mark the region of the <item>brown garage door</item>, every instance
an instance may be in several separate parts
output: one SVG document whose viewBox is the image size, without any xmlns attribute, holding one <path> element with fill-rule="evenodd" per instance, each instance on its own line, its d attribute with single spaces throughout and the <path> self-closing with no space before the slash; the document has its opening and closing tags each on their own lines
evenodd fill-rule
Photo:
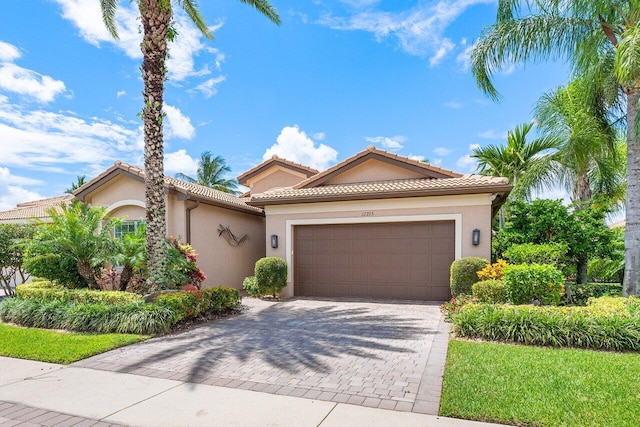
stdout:
<svg viewBox="0 0 640 427">
<path fill-rule="evenodd" d="M 453 220 L 432 222 L 360 224 L 318 225 L 296 226 L 294 230 L 294 294 L 299 296 L 364 297 L 391 299 L 446 300 L 450 298 L 449 279 L 449 268 L 455 257 L 454 237 L 455 229 Z"/>
</svg>

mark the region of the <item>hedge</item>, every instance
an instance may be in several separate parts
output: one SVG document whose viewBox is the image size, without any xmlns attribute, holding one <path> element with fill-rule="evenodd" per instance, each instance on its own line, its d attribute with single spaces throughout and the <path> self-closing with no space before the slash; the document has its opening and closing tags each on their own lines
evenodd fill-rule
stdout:
<svg viewBox="0 0 640 427">
<path fill-rule="evenodd" d="M 528 304 L 535 300 L 545 305 L 555 305 L 559 304 L 564 293 L 564 278 L 561 272 L 552 265 L 544 264 L 522 264 L 520 265 L 510 265 L 504 268 L 504 280 L 506 295 L 509 301 L 515 304 Z"/>
<path fill-rule="evenodd" d="M 188 318 L 194 318 L 204 314 L 220 312 L 225 310 L 239 307 L 241 303 L 241 298 L 238 290 L 233 288 L 223 287 L 217 287 L 194 291 L 174 292 L 159 295 L 154 304 L 168 308 L 176 315 L 178 321 Z"/>
<path fill-rule="evenodd" d="M 551 307 L 517 306 L 469 303 L 452 316 L 454 333 L 464 337 L 520 343 L 531 345 L 563 347 L 573 347 L 620 351 L 625 350 L 640 351 L 640 299 L 632 297 L 628 298 L 616 297 L 592 298 L 586 307 Z"/>
<path fill-rule="evenodd" d="M 49 282 L 40 282 L 30 286 L 28 285 L 19 285 L 16 289 L 16 297 L 22 299 L 33 299 L 45 301 L 56 301 L 77 303 L 92 304 L 125 305 L 138 301 L 142 301 L 142 296 L 131 292 L 111 291 L 105 291 L 82 289 L 70 289 L 50 286 L 42 287 L 42 283 L 46 286 Z"/>
</svg>

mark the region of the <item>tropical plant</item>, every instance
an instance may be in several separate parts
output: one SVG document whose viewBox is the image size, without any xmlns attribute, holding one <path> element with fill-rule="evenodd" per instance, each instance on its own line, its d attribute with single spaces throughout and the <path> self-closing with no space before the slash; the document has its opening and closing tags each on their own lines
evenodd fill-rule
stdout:
<svg viewBox="0 0 640 427">
<path fill-rule="evenodd" d="M 71 194 L 76 190 L 86 183 L 86 175 L 81 175 L 83 176 L 77 176 L 77 180 L 74 182 L 72 184 L 65 192 L 66 193 Z"/>
<path fill-rule="evenodd" d="M 528 140 L 527 137 L 533 128 L 534 123 L 524 123 L 515 127 L 512 131 L 508 131 L 506 145 L 490 145 L 474 149 L 471 157 L 478 161 L 478 173 L 485 175 L 506 177 L 514 187 L 513 194 L 519 198 L 526 198 L 530 195 L 532 179 L 530 177 L 544 172 L 540 166 L 545 164 L 545 160 L 559 145 L 554 138 L 546 136 Z"/>
<path fill-rule="evenodd" d="M 141 47 L 143 58 L 141 72 L 144 85 L 143 97 L 144 105 L 141 115 L 144 123 L 145 169 L 145 194 L 147 230 L 147 246 L 148 266 L 150 278 L 148 282 L 151 289 L 165 287 L 167 264 L 166 229 L 166 212 L 164 188 L 163 143 L 163 108 L 164 86 L 167 74 L 166 62 L 169 42 L 174 40 L 178 35 L 173 25 L 173 8 L 171 0 L 138 0 L 143 36 Z M 212 39 L 212 34 L 193 0 L 178 0 L 177 2 L 184 10 L 190 19 L 207 38 Z M 118 39 L 115 16 L 119 0 L 100 0 L 103 20 L 107 29 L 114 38 Z M 279 16 L 268 0 L 240 0 L 254 8 L 276 24 L 280 23 Z"/>
<path fill-rule="evenodd" d="M 19 283 L 23 283 L 30 278 L 30 273 L 23 268 L 23 252 L 24 242 L 32 239 L 35 230 L 33 225 L 13 224 L 0 224 L 0 285 L 4 290 L 7 295 L 13 295 L 15 285 Z"/>
<path fill-rule="evenodd" d="M 496 23 L 486 29 L 472 51 L 472 70 L 480 89 L 496 101 L 500 97 L 492 81 L 493 75 L 505 67 L 530 61 L 561 58 L 570 60 L 575 75 L 588 75 L 594 84 L 605 89 L 612 100 L 618 96 L 626 98 L 627 146 L 627 185 L 626 206 L 627 226 L 625 240 L 625 253 L 626 265 L 623 295 L 639 294 L 640 289 L 640 118 L 637 114 L 640 95 L 640 4 L 636 1 L 585 0 L 499 0 Z"/>
<path fill-rule="evenodd" d="M 32 240 L 27 243 L 24 256 L 25 268 L 36 276 L 58 281 L 66 285 L 76 286 L 82 283 L 91 288 L 98 288 L 95 277 L 107 256 L 115 250 L 115 243 L 111 233 L 116 220 L 106 217 L 106 208 L 92 207 L 78 201 L 68 205 L 61 204 L 59 212 L 56 208 L 51 208 L 46 212 L 51 219 L 51 223 L 40 222 Z M 79 275 L 83 280 L 78 280 Z"/>
<path fill-rule="evenodd" d="M 231 194 L 238 194 L 237 188 L 238 182 L 234 179 L 227 179 L 223 177 L 228 173 L 232 171 L 221 156 L 213 157 L 210 151 L 206 151 L 201 154 L 201 158 L 198 165 L 196 178 L 180 173 L 176 174 L 176 178 L 208 187 Z"/>
<path fill-rule="evenodd" d="M 584 78 L 576 78 L 568 84 L 542 96 L 536 105 L 535 114 L 542 134 L 557 140 L 559 148 L 549 159 L 549 172 L 537 180 L 548 187 L 562 186 L 570 193 L 572 202 L 588 202 L 595 196 L 602 196 L 613 200 L 613 205 L 620 202 L 620 195 L 624 196 L 624 163 L 616 146 L 617 134 L 615 127 L 610 123 L 611 114 L 607 105 L 606 94 L 591 89 L 593 83 Z"/>
<path fill-rule="evenodd" d="M 115 265 L 122 266 L 122 270 L 120 276 L 119 286 L 122 291 L 126 290 L 128 284 L 133 275 L 137 274 L 147 278 L 147 258 L 145 242 L 146 242 L 146 225 L 144 221 L 140 221 L 134 232 L 125 234 L 119 239 L 117 239 L 118 249 L 114 255 L 109 260 Z"/>
</svg>

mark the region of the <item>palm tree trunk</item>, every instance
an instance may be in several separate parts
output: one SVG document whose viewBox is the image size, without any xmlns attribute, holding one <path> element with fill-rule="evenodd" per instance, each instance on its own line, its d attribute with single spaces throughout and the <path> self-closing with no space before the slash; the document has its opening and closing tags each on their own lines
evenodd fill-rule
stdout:
<svg viewBox="0 0 640 427">
<path fill-rule="evenodd" d="M 638 295 L 640 288 L 639 284 L 640 256 L 640 137 L 640 130 L 635 126 L 640 88 L 630 88 L 627 92 L 627 125 L 628 129 L 627 142 L 627 178 L 626 211 L 625 250 L 625 268 L 623 290 L 623 296 Z"/>
<path fill-rule="evenodd" d="M 149 290 L 167 287 L 165 273 L 167 262 L 166 233 L 163 155 L 163 98 L 168 36 L 171 19 L 171 9 L 170 2 L 155 0 L 139 0 L 140 14 L 144 32 L 144 36 L 141 48 L 143 55 L 141 70 L 144 87 L 144 107 L 143 112 L 145 152 L 145 190 L 149 279 Z"/>
<path fill-rule="evenodd" d="M 578 174 L 574 183 L 572 201 L 578 203 L 575 209 L 583 209 L 585 208 L 584 204 L 592 199 L 592 192 L 589 180 L 588 174 L 586 172 Z M 577 259 L 577 267 L 576 284 L 585 284 L 588 280 L 588 259 Z"/>
</svg>

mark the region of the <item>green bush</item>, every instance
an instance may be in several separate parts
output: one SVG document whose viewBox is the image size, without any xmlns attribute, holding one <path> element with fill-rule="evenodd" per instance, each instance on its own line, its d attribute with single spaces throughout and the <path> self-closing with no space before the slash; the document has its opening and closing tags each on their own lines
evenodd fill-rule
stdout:
<svg viewBox="0 0 640 427">
<path fill-rule="evenodd" d="M 453 316 L 453 330 L 459 336 L 520 343 L 531 345 L 562 347 L 577 347 L 620 351 L 625 350 L 640 351 L 640 299 L 632 297 L 626 298 L 603 297 L 598 299 L 591 299 L 586 307 L 550 307 L 516 306 L 485 304 L 467 304 Z"/>
<path fill-rule="evenodd" d="M 167 332 L 176 321 L 175 313 L 166 307 L 160 305 L 137 302 L 124 305 L 90 304 L 73 303 L 65 301 L 46 301 L 31 299 L 10 298 L 0 302 L 0 319 L 5 322 L 15 323 L 22 326 L 51 329 L 61 329 L 81 332 L 153 334 Z"/>
<path fill-rule="evenodd" d="M 440 306 L 440 310 L 444 315 L 446 321 L 450 322 L 454 314 L 455 314 L 465 305 L 474 302 L 478 302 L 475 298 L 469 295 L 462 294 L 451 299 L 451 300 L 444 303 Z"/>
<path fill-rule="evenodd" d="M 281 258 L 275 257 L 266 257 L 258 260 L 255 265 L 255 275 L 259 291 L 261 295 L 272 295 L 274 298 L 287 284 L 287 266 L 286 261 Z"/>
<path fill-rule="evenodd" d="M 606 296 L 621 296 L 622 292 L 622 285 L 615 283 L 589 283 L 585 284 L 575 284 L 571 286 L 572 292 L 572 300 L 567 302 L 582 306 L 586 305 L 589 298 L 596 298 Z"/>
<path fill-rule="evenodd" d="M 503 280 L 485 280 L 474 283 L 472 286 L 472 294 L 479 302 L 496 304 L 494 303 L 503 303 L 507 301 L 505 285 Z"/>
<path fill-rule="evenodd" d="M 224 287 L 217 287 L 215 288 L 208 288 L 203 290 L 191 291 L 173 292 L 159 295 L 155 302 L 158 305 L 169 308 L 176 316 L 176 321 L 192 318 L 211 313 L 221 312 L 225 310 L 239 307 L 241 300 L 238 289 Z"/>
<path fill-rule="evenodd" d="M 243 281 L 243 289 L 247 292 L 250 297 L 261 297 L 260 293 L 256 278 L 255 276 L 248 276 L 250 277 L 246 277 Z"/>
<path fill-rule="evenodd" d="M 528 243 L 524 244 L 516 244 L 509 247 L 504 253 L 505 259 L 511 264 L 550 264 L 559 267 L 562 263 L 566 256 L 569 247 L 564 243 L 557 243 L 537 244 Z"/>
<path fill-rule="evenodd" d="M 79 274 L 76 262 L 72 259 L 57 254 L 49 253 L 43 254 L 35 252 L 40 248 L 35 249 L 29 249 L 25 252 L 23 264 L 25 269 L 33 275 L 55 281 L 64 286 L 70 288 L 79 288 L 86 287 L 86 280 Z"/>
<path fill-rule="evenodd" d="M 23 299 L 36 299 L 46 301 L 58 301 L 89 304 L 100 304 L 123 305 L 138 301 L 142 301 L 142 296 L 130 292 L 110 291 L 102 291 L 83 289 L 72 289 L 45 287 L 41 285 L 48 282 L 39 282 L 37 286 L 31 286 L 19 285 L 16 290 L 16 297 Z"/>
<path fill-rule="evenodd" d="M 510 265 L 505 268 L 504 282 L 508 300 L 515 304 L 527 304 L 537 300 L 542 304 L 547 305 L 558 305 L 564 292 L 564 279 L 562 273 L 552 265 L 540 264 L 521 265 Z"/>
<path fill-rule="evenodd" d="M 470 295 L 472 291 L 472 285 L 480 280 L 479 279 L 477 273 L 490 263 L 487 259 L 476 257 L 465 257 L 454 261 L 451 265 L 450 270 L 450 281 L 451 293 L 453 297 L 464 294 Z"/>
</svg>

